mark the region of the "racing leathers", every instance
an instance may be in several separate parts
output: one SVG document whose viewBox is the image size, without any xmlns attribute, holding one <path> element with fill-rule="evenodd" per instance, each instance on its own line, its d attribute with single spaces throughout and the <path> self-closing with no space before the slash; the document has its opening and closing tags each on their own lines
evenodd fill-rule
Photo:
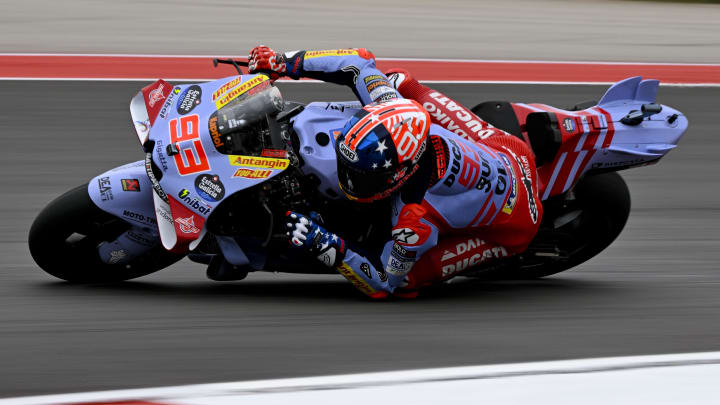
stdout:
<svg viewBox="0 0 720 405">
<path fill-rule="evenodd" d="M 416 99 L 429 112 L 434 124 L 430 126 L 427 151 L 419 163 L 424 170 L 392 198 L 392 233 L 380 256 L 356 251 L 336 235 L 326 230 L 316 221 L 297 213 L 288 213 L 288 226 L 292 244 L 308 249 L 327 265 L 334 267 L 359 289 L 371 297 L 383 297 L 390 293 L 413 295 L 420 288 L 452 277 L 471 267 L 493 259 L 502 258 L 524 251 L 536 233 L 542 217 L 542 207 L 538 196 L 537 177 L 533 155 L 529 147 L 519 139 L 491 126 L 461 105 L 440 93 L 421 85 L 405 71 L 395 71 L 389 78 L 376 68 L 374 56 L 366 49 L 342 49 L 322 51 L 298 51 L 285 53 L 283 73 L 295 79 L 307 77 L 349 86 L 364 105 L 404 97 Z"/>
</svg>

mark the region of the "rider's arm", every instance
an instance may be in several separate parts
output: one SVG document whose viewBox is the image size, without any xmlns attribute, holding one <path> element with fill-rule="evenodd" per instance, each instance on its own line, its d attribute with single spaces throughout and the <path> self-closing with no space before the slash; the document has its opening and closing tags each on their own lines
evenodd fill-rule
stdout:
<svg viewBox="0 0 720 405">
<path fill-rule="evenodd" d="M 342 238 L 326 230 L 305 216 L 295 213 L 288 213 L 288 231 L 293 246 L 307 250 L 328 267 L 334 268 L 362 292 L 373 298 L 382 298 L 393 292 L 396 288 L 405 286 L 405 278 L 414 265 L 427 250 L 438 244 L 438 228 L 423 218 L 425 211 L 419 204 L 407 204 L 401 207 L 402 203 L 399 198 L 397 204 L 399 214 L 392 231 L 392 239 L 387 242 L 381 255 L 376 253 L 366 252 L 346 244 Z"/>
<path fill-rule="evenodd" d="M 376 67 L 374 56 L 371 52 L 363 48 L 358 49 L 344 49 L 311 51 L 307 50 L 290 52 L 285 53 L 285 61 L 287 70 L 286 74 L 295 80 L 302 77 L 311 78 L 343 85 L 351 87 L 356 95 L 364 105 L 374 102 L 383 101 L 402 97 L 389 83 L 385 75 L 380 72 Z"/>
</svg>

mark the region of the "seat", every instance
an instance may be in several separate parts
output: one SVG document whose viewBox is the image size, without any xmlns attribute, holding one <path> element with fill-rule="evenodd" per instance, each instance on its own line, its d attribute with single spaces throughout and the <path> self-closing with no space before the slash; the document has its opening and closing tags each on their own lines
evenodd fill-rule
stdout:
<svg viewBox="0 0 720 405">
<path fill-rule="evenodd" d="M 557 118 L 554 113 L 544 112 L 533 112 L 528 115 L 526 121 L 526 129 L 535 158 L 537 167 L 553 160 L 562 143 L 562 135 L 559 129 Z M 510 103 L 506 101 L 488 101 L 476 105 L 471 111 L 490 124 L 507 132 L 517 137 L 525 142 L 520 124 Z"/>
</svg>

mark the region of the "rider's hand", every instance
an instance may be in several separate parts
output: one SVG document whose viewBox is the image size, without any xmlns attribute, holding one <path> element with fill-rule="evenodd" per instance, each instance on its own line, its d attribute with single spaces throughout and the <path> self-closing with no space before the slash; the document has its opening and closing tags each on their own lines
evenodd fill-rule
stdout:
<svg viewBox="0 0 720 405">
<path fill-rule="evenodd" d="M 287 71 L 284 54 L 277 53 L 269 47 L 261 45 L 252 49 L 250 52 L 248 60 L 248 69 L 249 73 L 267 73 L 270 77 L 271 81 L 275 81 L 280 77 L 285 76 Z"/>
<path fill-rule="evenodd" d="M 341 262 L 345 255 L 345 245 L 343 240 L 336 235 L 327 231 L 321 226 L 309 218 L 299 213 L 288 211 L 286 215 L 287 222 L 286 226 L 288 230 L 287 234 L 290 243 L 293 247 L 304 250 L 315 256 L 322 262 L 329 267 L 335 267 Z"/>
</svg>

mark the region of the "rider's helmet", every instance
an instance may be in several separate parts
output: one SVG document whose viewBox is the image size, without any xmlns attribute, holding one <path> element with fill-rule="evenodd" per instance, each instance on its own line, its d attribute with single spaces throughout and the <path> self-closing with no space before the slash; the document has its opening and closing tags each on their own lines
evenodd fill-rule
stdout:
<svg viewBox="0 0 720 405">
<path fill-rule="evenodd" d="M 370 202 L 388 197 L 406 183 L 418 168 L 418 162 L 427 148 L 427 140 L 430 123 L 430 117 L 423 107 L 414 100 L 400 99 L 367 105 L 349 120 L 336 140 L 335 149 L 337 157 L 337 168 L 340 188 L 350 199 L 360 202 Z"/>
</svg>

